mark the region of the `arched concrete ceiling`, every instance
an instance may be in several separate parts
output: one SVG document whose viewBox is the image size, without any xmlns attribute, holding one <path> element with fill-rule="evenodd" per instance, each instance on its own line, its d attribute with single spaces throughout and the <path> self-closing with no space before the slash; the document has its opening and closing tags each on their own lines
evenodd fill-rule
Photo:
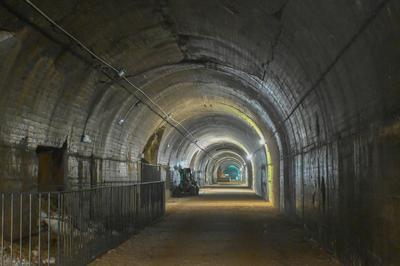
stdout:
<svg viewBox="0 0 400 266">
<path fill-rule="evenodd" d="M 257 126 L 277 158 L 279 153 L 297 152 L 313 143 L 316 137 L 325 142 L 361 117 L 375 117 L 386 110 L 395 108 L 397 91 L 394 86 L 395 64 L 394 57 L 374 52 L 378 44 L 394 54 L 398 54 L 387 40 L 396 29 L 396 11 L 399 7 L 396 1 L 366 1 L 317 3 L 306 1 L 267 1 L 255 0 L 245 3 L 241 1 L 133 1 L 121 0 L 110 3 L 102 1 L 45 1 L 36 4 L 56 21 L 99 55 L 117 67 L 125 69 L 127 76 L 178 121 L 185 121 L 200 112 L 222 112 L 229 108 L 237 111 L 236 116 Z M 111 73 L 53 27 L 22 1 L 3 1 L 0 22 L 2 26 L 1 57 L 3 64 L 1 69 L 2 121 L 8 121 L 1 131 L 4 142 L 17 143 L 26 138 L 28 147 L 35 148 L 37 144 L 61 145 L 67 137 L 71 152 L 117 158 L 139 158 L 148 139 L 163 123 L 162 119 L 153 113 L 143 103 L 131 108 L 138 100 L 130 94 L 135 90 L 120 80 L 112 79 Z M 90 144 L 80 143 L 82 134 L 88 134 L 94 141 Z M 346 70 L 356 68 L 359 75 L 346 76 Z M 122 126 L 117 123 L 126 113 L 128 118 Z M 378 40 L 373 37 L 378 32 L 387 38 Z M 378 93 L 377 87 L 387 88 L 384 93 Z M 384 79 L 379 73 L 387 73 Z"/>
<path fill-rule="evenodd" d="M 198 139 L 205 150 L 216 145 L 236 145 L 242 150 L 255 148 L 258 144 L 258 138 L 251 139 L 244 132 L 263 136 L 270 149 L 274 171 L 283 171 L 285 196 L 281 201 L 289 212 L 304 215 L 325 210 L 334 217 L 339 203 L 346 210 L 346 201 L 337 201 L 338 193 L 345 187 L 356 187 L 359 181 L 380 179 L 397 180 L 398 166 L 395 155 L 398 148 L 400 60 L 400 2 L 395 0 L 314 1 L 310 0 L 252 0 L 248 1 L 206 0 L 172 0 L 60 1 L 43 0 L 34 2 L 56 21 L 99 55 L 119 69 L 124 69 L 129 79 L 142 89 L 168 113 L 187 126 Z M 139 159 L 148 140 L 165 122 L 142 103 L 135 105 L 134 89 L 93 58 L 29 7 L 24 1 L 5 0 L 0 3 L 0 137 L 2 145 L 16 154 L 15 150 L 34 151 L 38 145 L 61 146 L 67 140 L 70 154 L 98 157 L 125 162 Z M 381 193 L 396 194 L 392 181 L 372 183 L 367 202 L 395 205 L 394 199 L 388 200 Z M 373 164 L 382 166 L 382 173 L 369 171 L 363 177 L 363 166 L 345 167 L 344 158 L 358 158 L 357 147 L 367 150 L 368 157 L 354 161 L 361 162 L 375 160 Z M 165 133 L 173 147 L 181 151 L 178 156 L 190 160 L 197 151 L 166 126 Z M 5 157 L 7 167 L 3 169 L 7 177 L 35 170 L 16 167 L 15 156 Z M 395 226 L 387 226 L 382 217 L 377 225 L 389 236 L 396 235 Z M 91 136 L 92 143 L 81 143 L 82 133 Z M 158 156 L 164 160 L 178 151 L 166 149 L 166 154 Z M 212 123 L 215 115 L 220 116 L 225 125 Z M 359 234 L 359 242 L 372 243 Z M 324 181 L 324 186 L 314 180 L 315 176 Z M 126 115 L 126 121 L 121 125 L 117 122 Z M 362 198 L 364 193 L 347 193 Z"/>
<path fill-rule="evenodd" d="M 245 84 L 241 82 L 230 81 L 231 76 L 228 76 L 224 73 L 207 69 L 202 66 L 194 65 L 182 66 L 177 69 L 167 71 L 164 69 L 167 74 L 162 74 L 157 71 L 145 75 L 148 79 L 144 87 L 148 93 L 158 95 L 155 99 L 160 106 L 174 117 L 175 119 L 183 124 L 187 123 L 188 119 L 194 121 L 198 115 L 208 116 L 211 120 L 214 115 L 220 115 L 224 114 L 235 119 L 235 117 L 247 123 L 250 128 L 252 127 L 259 131 L 259 134 L 267 135 L 274 129 L 274 125 L 269 114 L 264 106 L 272 106 L 264 102 L 259 102 L 254 100 L 254 94 L 257 89 L 251 84 Z M 151 116 L 148 112 L 147 107 L 143 106 L 136 108 L 130 112 L 131 116 L 127 120 L 127 125 L 131 126 L 127 132 L 140 132 L 140 134 L 132 135 L 126 135 L 126 138 L 132 137 L 134 138 L 138 135 L 148 135 L 161 125 L 161 119 L 155 115 Z M 137 122 L 146 118 L 146 126 Z M 158 72 L 155 79 L 150 78 L 155 72 Z M 129 107 L 122 107 L 122 109 L 129 109 Z M 230 123 L 232 127 L 235 123 Z M 182 135 L 177 137 L 182 139 Z M 137 119 L 133 121 L 129 119 Z"/>
<path fill-rule="evenodd" d="M 204 172 L 206 167 L 213 168 L 213 166 L 219 163 L 220 161 L 225 159 L 230 160 L 234 160 L 243 166 L 247 165 L 248 163 L 246 158 L 249 153 L 241 147 L 231 142 L 220 142 L 209 145 L 205 151 L 195 154 L 193 165 L 197 170 Z"/>
<path fill-rule="evenodd" d="M 259 137 L 255 129 L 251 128 L 247 123 L 231 113 L 223 113 L 206 112 L 195 115 L 191 115 L 189 119 L 182 121 L 182 123 L 191 133 L 195 138 L 200 146 L 206 148 L 214 144 L 223 143 L 233 143 L 240 147 L 248 153 L 251 153 L 258 148 L 258 142 L 256 141 Z M 181 161 L 185 158 L 190 159 L 198 149 L 197 147 L 181 137 L 181 136 L 172 130 L 167 132 L 160 146 L 159 154 L 161 162 L 174 164 L 176 158 L 177 161 Z M 169 144 L 169 151 L 176 155 L 165 152 Z"/>
<path fill-rule="evenodd" d="M 305 124 L 316 112 L 320 113 L 321 128 L 339 126 L 344 124 L 340 121 L 325 124 L 326 119 L 337 119 L 351 109 L 359 110 L 357 102 L 339 101 L 326 101 L 327 97 L 340 97 L 344 99 L 354 99 L 352 89 L 324 90 L 310 96 L 304 102 L 303 98 L 318 80 L 314 78 L 323 75 L 325 71 L 358 32 L 360 24 L 380 6 L 372 1 L 345 5 L 314 3 L 311 10 L 305 1 L 272 1 L 254 1 L 245 4 L 240 1 L 119 1 L 111 4 L 94 1 L 76 2 L 72 1 L 58 2 L 40 1 L 40 6 L 56 20 L 99 54 L 108 59 L 114 64 L 127 70 L 134 80 L 169 111 L 179 116 L 173 107 L 178 105 L 172 100 L 164 104 L 169 85 L 174 83 L 174 77 L 164 77 L 160 72 L 168 74 L 181 70 L 185 79 L 201 87 L 210 87 L 225 101 L 240 110 L 241 102 L 247 105 L 257 99 L 259 114 L 258 122 L 269 120 L 269 129 L 285 121 L 283 128 L 292 144 L 301 147 L 308 138 L 303 136 L 312 134 Z M 85 128 L 97 139 L 96 145 L 108 155 L 122 149 L 121 155 L 132 149 L 135 157 L 140 153 L 149 135 L 159 124 L 159 118 L 146 119 L 145 125 L 141 124 L 139 129 L 124 126 L 122 130 L 114 125 L 123 106 L 130 106 L 127 94 L 88 65 L 79 61 L 77 55 L 90 62 L 85 55 L 52 28 L 23 2 L 6 1 L 2 10 L 2 24 L 14 36 L 2 42 L 4 62 L 7 62 L 3 81 L 25 76 L 29 83 L 13 82 L 10 89 L 18 92 L 21 87 L 30 95 L 23 99 L 14 99 L 8 91 L 4 91 L 5 99 L 20 103 L 33 100 L 33 104 L 26 104 L 27 112 L 40 115 L 42 103 L 46 98 L 36 96 L 35 88 L 47 87 L 48 92 L 39 93 L 61 99 L 59 103 L 50 103 L 53 110 L 43 122 L 49 124 L 41 133 L 33 133 L 32 142 L 44 142 L 46 134 L 56 144 L 65 138 L 65 132 L 76 133 Z M 373 91 L 368 90 L 369 85 L 364 87 L 360 102 L 371 99 L 381 100 L 390 105 L 391 97 L 375 97 Z M 133 126 L 150 114 L 145 112 L 130 121 Z M 151 73 L 158 77 L 158 83 L 148 88 L 145 83 L 152 82 Z M 210 95 L 205 104 L 212 104 L 216 101 L 207 89 L 202 95 Z M 71 137 L 72 148 L 78 151 L 82 148 L 76 142 L 77 137 Z M 179 102 L 176 92 L 182 95 L 185 85 L 170 94 Z M 379 66 L 365 63 L 363 71 L 377 73 L 372 69 L 365 69 Z M 66 88 L 65 80 L 73 81 L 76 85 L 73 90 Z M 326 116 L 326 108 L 344 113 Z M 36 30 L 21 21 L 21 16 L 26 18 Z M 187 106 L 198 100 L 193 96 L 193 102 L 184 100 Z M 231 83 L 248 83 L 239 88 Z M 119 138 L 132 133 L 136 138 Z M 378 24 L 367 30 L 380 30 Z M 70 95 L 68 101 L 64 95 L 68 89 Z M 242 96 L 250 86 L 247 97 Z M 82 109 L 87 114 L 79 117 Z M 369 82 L 375 75 L 368 75 Z M 359 48 L 369 49 L 367 44 Z"/>
</svg>

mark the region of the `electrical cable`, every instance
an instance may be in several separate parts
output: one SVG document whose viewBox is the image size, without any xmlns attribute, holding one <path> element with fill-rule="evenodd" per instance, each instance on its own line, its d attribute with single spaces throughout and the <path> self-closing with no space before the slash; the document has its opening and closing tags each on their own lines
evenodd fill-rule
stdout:
<svg viewBox="0 0 400 266">
<path fill-rule="evenodd" d="M 143 90 L 128 79 L 125 75 L 125 71 L 122 69 L 118 69 L 90 49 L 83 43 L 77 38 L 71 34 L 51 18 L 36 5 L 29 0 L 24 1 L 30 6 L 51 24 L 64 34 L 69 38 L 78 44 L 78 45 L 95 59 L 116 73 L 118 77 L 119 77 L 141 94 L 154 106 L 160 111 L 162 115 L 156 112 L 149 104 L 142 101 L 153 112 L 159 116 L 167 123 L 171 126 L 177 130 L 177 132 L 194 144 L 208 156 L 213 159 L 204 148 L 197 144 L 198 141 L 193 134 L 180 123 L 176 120 L 169 114 L 159 105 L 150 98 Z M 181 127 L 187 134 L 182 133 L 182 131 L 177 127 Z M 136 93 L 128 90 L 132 95 Z M 190 135 L 194 140 L 188 137 Z M 172 125 L 175 123 L 177 125 Z"/>
</svg>

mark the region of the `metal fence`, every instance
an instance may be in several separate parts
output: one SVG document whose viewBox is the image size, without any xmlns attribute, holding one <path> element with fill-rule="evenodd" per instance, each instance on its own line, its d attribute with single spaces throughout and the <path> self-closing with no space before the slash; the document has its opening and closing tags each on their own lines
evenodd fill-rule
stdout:
<svg viewBox="0 0 400 266">
<path fill-rule="evenodd" d="M 102 253 L 116 246 L 128 238 L 139 229 L 161 217 L 165 211 L 165 182 L 150 182 L 146 183 L 114 186 L 107 186 L 64 192 L 0 193 L 1 201 L 1 251 L 0 265 L 39 265 L 43 264 L 72 265 L 85 265 Z"/>
</svg>

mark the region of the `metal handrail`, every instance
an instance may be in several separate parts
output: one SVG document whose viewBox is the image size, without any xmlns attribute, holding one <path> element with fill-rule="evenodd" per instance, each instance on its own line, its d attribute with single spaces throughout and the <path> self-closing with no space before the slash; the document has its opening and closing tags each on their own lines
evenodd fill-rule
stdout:
<svg viewBox="0 0 400 266">
<path fill-rule="evenodd" d="M 30 265 L 34 264 L 85 265 L 100 254 L 114 247 L 132 235 L 136 231 L 162 216 L 165 211 L 165 185 L 163 181 L 136 183 L 124 185 L 87 188 L 78 190 L 43 192 L 0 192 L 0 217 L 1 221 L 0 236 L 0 265 Z"/>
</svg>

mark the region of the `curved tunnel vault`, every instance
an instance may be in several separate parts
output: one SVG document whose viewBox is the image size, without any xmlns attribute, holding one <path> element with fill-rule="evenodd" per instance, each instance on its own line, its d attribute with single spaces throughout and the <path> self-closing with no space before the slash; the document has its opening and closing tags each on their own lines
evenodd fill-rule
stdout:
<svg viewBox="0 0 400 266">
<path fill-rule="evenodd" d="M 180 164 L 195 169 L 203 184 L 212 184 L 217 166 L 225 160 L 233 161 L 245 169 L 247 184 L 285 213 L 301 221 L 313 237 L 347 263 L 400 263 L 399 203 L 400 115 L 400 69 L 400 2 L 395 0 L 319 1 L 274 0 L 230 1 L 164 1 L 97 1 L 36 1 L 40 8 L 97 54 L 125 72 L 125 77 L 148 95 L 154 102 L 188 130 L 185 137 L 154 112 L 155 107 L 134 88 L 84 51 L 81 47 L 54 27 L 23 1 L 3 0 L 0 5 L 0 122 L 1 157 L 0 172 L 2 190 L 36 190 L 38 161 L 35 150 L 39 146 L 61 147 L 67 143 L 69 181 L 86 178 L 91 175 L 98 180 L 136 180 L 135 162 L 145 157 L 149 161 L 173 168 Z"/>
</svg>

